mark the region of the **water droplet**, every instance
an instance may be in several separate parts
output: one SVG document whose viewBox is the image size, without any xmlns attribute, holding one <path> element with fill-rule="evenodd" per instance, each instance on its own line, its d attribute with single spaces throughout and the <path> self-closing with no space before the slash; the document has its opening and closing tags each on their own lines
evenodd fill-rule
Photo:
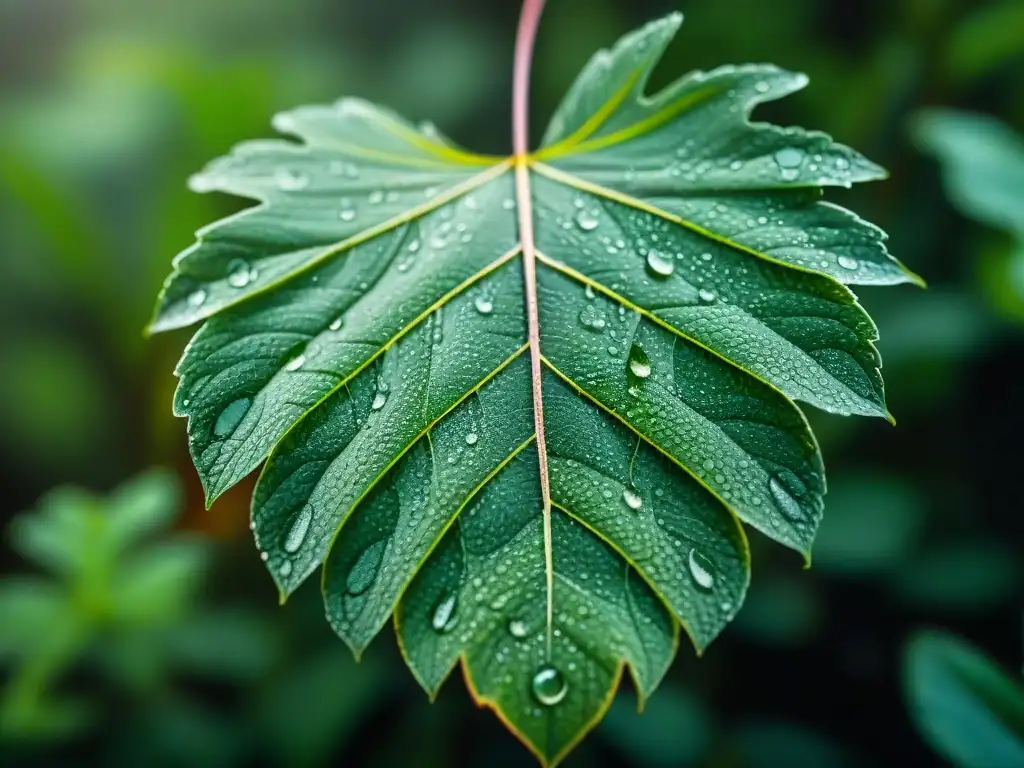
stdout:
<svg viewBox="0 0 1024 768">
<path fill-rule="evenodd" d="M 332 321 L 329 326 L 329 330 L 334 331 L 340 330 L 343 324 L 344 320 L 342 316 L 340 316 Z"/>
<path fill-rule="evenodd" d="M 730 170 L 737 171 L 743 168 L 743 162 L 740 160 L 733 160 L 729 166 Z"/>
<path fill-rule="evenodd" d="M 384 407 L 387 401 L 387 394 L 384 392 L 378 391 L 375 395 L 371 405 L 372 410 L 377 411 Z"/>
<path fill-rule="evenodd" d="M 453 593 L 437 604 L 433 613 L 431 623 L 434 630 L 438 632 L 446 632 L 451 630 L 457 623 L 454 617 L 457 599 L 457 595 Z"/>
<path fill-rule="evenodd" d="M 307 535 L 312 521 L 313 513 L 312 505 L 306 504 L 298 513 L 287 535 L 283 545 L 285 552 L 293 553 L 299 550 Z"/>
<path fill-rule="evenodd" d="M 690 573 L 695 583 L 701 588 L 705 590 L 710 590 L 714 584 L 714 577 L 712 572 L 713 566 L 709 559 L 691 547 L 688 557 L 688 565 Z"/>
<path fill-rule="evenodd" d="M 585 287 L 584 293 L 585 297 L 589 300 L 593 300 L 596 296 L 595 292 L 593 288 L 589 283 Z"/>
<path fill-rule="evenodd" d="M 649 377 L 652 371 L 650 360 L 645 351 L 639 345 L 635 344 L 631 348 L 629 358 L 629 369 L 631 374 L 640 379 L 645 379 Z"/>
<path fill-rule="evenodd" d="M 838 257 L 838 263 L 842 268 L 853 270 L 858 268 L 859 263 L 855 258 L 843 255 Z"/>
<path fill-rule="evenodd" d="M 800 520 L 803 516 L 803 512 L 799 503 L 786 489 L 783 484 L 778 478 L 773 476 L 769 481 L 769 489 L 771 494 L 777 505 L 786 517 L 792 520 Z"/>
<path fill-rule="evenodd" d="M 588 305 L 579 313 L 579 320 L 583 327 L 594 332 L 598 333 L 602 332 L 606 325 L 606 320 L 602 312 L 592 305 Z"/>
<path fill-rule="evenodd" d="M 671 257 L 666 256 L 656 250 L 652 249 L 647 253 L 646 263 L 648 272 L 654 276 L 660 278 L 664 278 L 670 276 L 674 270 L 674 263 Z"/>
<path fill-rule="evenodd" d="M 597 228 L 599 224 L 598 219 L 592 214 L 584 210 L 580 210 L 575 217 L 576 224 L 582 231 L 591 231 Z"/>
<path fill-rule="evenodd" d="M 509 622 L 508 628 L 509 632 L 515 637 L 521 639 L 525 637 L 528 633 L 528 629 L 524 621 L 516 619 Z"/>
<path fill-rule="evenodd" d="M 301 354 L 288 361 L 288 362 L 284 367 L 286 371 L 295 371 L 302 367 L 306 360 L 304 355 Z"/>
<path fill-rule="evenodd" d="M 554 706 L 561 702 L 566 696 L 568 689 L 563 675 L 552 665 L 548 664 L 541 667 L 535 674 L 532 680 L 532 688 L 534 695 L 543 706 Z"/>
<path fill-rule="evenodd" d="M 382 203 L 384 200 L 384 192 L 380 190 L 376 190 L 369 193 L 368 200 L 369 204 L 374 205 Z"/>
<path fill-rule="evenodd" d="M 705 303 L 712 303 L 717 299 L 716 295 L 713 291 L 703 288 L 701 288 L 698 293 L 698 296 L 701 301 Z"/>
<path fill-rule="evenodd" d="M 481 314 L 490 314 L 493 310 L 493 302 L 489 299 L 479 295 L 474 301 L 474 305 L 477 311 Z"/>
<path fill-rule="evenodd" d="M 804 158 L 804 154 L 801 150 L 790 147 L 784 147 L 775 152 L 774 158 L 779 167 L 784 169 L 789 168 L 789 169 L 798 168 L 803 162 Z"/>
<path fill-rule="evenodd" d="M 202 306 L 206 300 L 207 294 L 204 289 L 200 288 L 189 295 L 187 300 L 189 305 L 195 308 Z"/>
<path fill-rule="evenodd" d="M 293 569 L 293 565 L 291 561 L 286 560 L 281 563 L 278 571 L 280 578 L 288 578 L 291 574 Z"/>
<path fill-rule="evenodd" d="M 835 160 L 835 167 L 839 170 L 845 170 L 849 169 L 850 165 L 849 161 L 842 157 L 840 157 Z"/>
<path fill-rule="evenodd" d="M 306 188 L 309 184 L 309 177 L 302 173 L 295 172 L 285 169 L 280 169 L 275 174 L 275 180 L 279 189 L 283 191 L 298 191 Z"/>
<path fill-rule="evenodd" d="M 627 487 L 628 488 L 624 488 L 622 496 L 624 501 L 629 508 L 633 510 L 638 510 L 642 507 L 643 503 L 642 497 L 632 489 Z"/>
<path fill-rule="evenodd" d="M 358 595 L 363 593 L 373 584 L 387 545 L 387 540 L 380 540 L 369 547 L 362 553 L 353 565 L 347 576 L 346 589 L 351 595 Z"/>
<path fill-rule="evenodd" d="M 242 259 L 236 259 L 231 261 L 228 267 L 228 282 L 232 287 L 239 288 L 243 288 L 248 285 L 252 278 L 252 271 L 248 263 Z"/>
<path fill-rule="evenodd" d="M 228 405 L 219 415 L 214 425 L 213 432 L 216 437 L 223 437 L 233 432 L 250 408 L 251 402 L 250 398 L 244 397 L 235 400 Z"/>
<path fill-rule="evenodd" d="M 466 444 L 471 446 L 476 444 L 479 440 L 479 436 L 474 432 L 469 432 L 465 437 Z"/>
<path fill-rule="evenodd" d="M 343 221 L 349 222 L 355 219 L 356 215 L 356 211 L 352 208 L 343 208 L 339 213 L 339 218 Z"/>
<path fill-rule="evenodd" d="M 766 93 L 770 88 L 770 84 L 766 81 L 758 81 L 755 85 L 755 90 L 759 93 Z"/>
</svg>

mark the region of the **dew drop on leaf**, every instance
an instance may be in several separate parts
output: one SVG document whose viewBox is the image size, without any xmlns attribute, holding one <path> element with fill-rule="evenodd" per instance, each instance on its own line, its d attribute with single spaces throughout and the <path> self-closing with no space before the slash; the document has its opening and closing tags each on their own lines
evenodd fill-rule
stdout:
<svg viewBox="0 0 1024 768">
<path fill-rule="evenodd" d="M 539 668 L 532 680 L 532 689 L 535 697 L 543 706 L 554 706 L 561 702 L 567 694 L 568 688 L 562 673 L 549 663 Z"/>
<path fill-rule="evenodd" d="M 286 578 L 290 576 L 293 570 L 293 566 L 291 560 L 286 560 L 281 563 L 278 571 L 280 578 Z"/>
<path fill-rule="evenodd" d="M 309 177 L 304 174 L 290 171 L 286 169 L 281 169 L 275 173 L 275 178 L 278 188 L 283 191 L 299 191 L 305 189 L 309 184 Z"/>
<path fill-rule="evenodd" d="M 792 520 L 799 520 L 802 516 L 801 506 L 793 496 L 788 492 L 783 484 L 778 478 L 773 476 L 769 481 L 769 489 L 774 500 L 779 508 L 786 517 Z"/>
<path fill-rule="evenodd" d="M 691 547 L 688 557 L 688 565 L 691 576 L 699 588 L 706 590 L 710 590 L 714 585 L 714 577 L 712 571 L 713 566 L 708 558 L 700 553 L 695 549 Z"/>
<path fill-rule="evenodd" d="M 774 158 L 779 167 L 784 169 L 791 168 L 798 168 L 803 162 L 804 158 L 804 154 L 801 150 L 791 147 L 785 147 L 775 151 Z"/>
<path fill-rule="evenodd" d="M 307 504 L 298 513 L 285 539 L 283 546 L 284 550 L 289 553 L 294 553 L 299 549 L 306 538 L 312 521 L 313 512 L 313 508 Z"/>
<path fill-rule="evenodd" d="M 252 278 L 252 271 L 248 262 L 242 259 L 236 259 L 230 262 L 228 269 L 228 282 L 232 287 L 239 288 L 244 288 L 249 284 Z"/>
<path fill-rule="evenodd" d="M 513 619 L 508 626 L 508 630 L 513 637 L 520 639 L 524 638 L 528 633 L 527 627 L 524 621 L 517 619 Z"/>
<path fill-rule="evenodd" d="M 250 398 L 244 397 L 235 400 L 228 405 L 220 414 L 215 422 L 213 430 L 216 437 L 222 438 L 234 431 L 250 408 L 251 402 Z"/>
<path fill-rule="evenodd" d="M 629 369 L 632 375 L 640 379 L 646 379 L 651 375 L 652 369 L 649 357 L 643 349 L 638 345 L 634 344 L 631 348 L 629 358 Z"/>
<path fill-rule="evenodd" d="M 288 362 L 284 367 L 286 371 L 295 371 L 302 367 L 306 360 L 304 355 L 300 354 L 288 361 Z"/>
<path fill-rule="evenodd" d="M 474 432 L 469 432 L 465 437 L 466 444 L 471 446 L 476 444 L 479 440 L 479 436 Z"/>
<path fill-rule="evenodd" d="M 837 261 L 840 266 L 846 269 L 852 270 L 856 269 L 859 265 L 858 261 L 851 257 L 844 255 L 838 257 Z"/>
<path fill-rule="evenodd" d="M 606 325 L 606 321 L 605 317 L 601 311 L 592 305 L 586 305 L 579 315 L 579 320 L 581 325 L 588 330 L 598 333 L 602 332 Z"/>
<path fill-rule="evenodd" d="M 646 260 L 647 270 L 652 276 L 659 278 L 665 278 L 671 275 L 674 270 L 674 263 L 670 257 L 664 255 L 660 252 L 652 249 L 648 253 Z"/>
<path fill-rule="evenodd" d="M 388 541 L 383 539 L 368 547 L 359 557 L 349 571 L 346 581 L 346 589 L 352 595 L 359 595 L 366 591 L 374 581 Z"/>
<path fill-rule="evenodd" d="M 190 294 L 187 300 L 189 305 L 196 309 L 201 306 L 206 302 L 207 294 L 204 289 L 200 288 Z"/>
<path fill-rule="evenodd" d="M 452 629 L 457 622 L 454 615 L 457 601 L 457 595 L 453 592 L 438 603 L 432 615 L 431 624 L 434 630 L 438 632 L 446 632 Z"/>
<path fill-rule="evenodd" d="M 576 224 L 582 231 L 591 231 L 597 228 L 599 224 L 598 219 L 592 214 L 586 211 L 582 210 L 577 213 L 575 218 Z"/>
<path fill-rule="evenodd" d="M 343 324 L 344 320 L 341 315 L 329 324 L 329 330 L 334 331 L 340 330 Z"/>
<path fill-rule="evenodd" d="M 627 506 L 634 511 L 638 510 L 642 507 L 643 503 L 642 497 L 632 489 L 627 487 L 623 491 L 623 499 Z"/>
<path fill-rule="evenodd" d="M 703 288 L 701 288 L 698 293 L 698 296 L 701 301 L 705 303 L 712 303 L 717 299 L 716 295 L 713 291 Z"/>
<path fill-rule="evenodd" d="M 493 303 L 490 299 L 480 296 L 475 299 L 474 305 L 478 313 L 486 315 L 489 314 L 493 311 Z"/>
<path fill-rule="evenodd" d="M 378 390 L 372 402 L 371 406 L 372 410 L 377 411 L 384 407 L 387 401 L 387 393 Z"/>
</svg>

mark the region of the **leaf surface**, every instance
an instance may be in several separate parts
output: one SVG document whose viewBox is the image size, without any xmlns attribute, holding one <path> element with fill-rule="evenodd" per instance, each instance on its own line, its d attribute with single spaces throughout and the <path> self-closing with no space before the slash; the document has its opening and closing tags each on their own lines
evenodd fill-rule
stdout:
<svg viewBox="0 0 1024 768">
<path fill-rule="evenodd" d="M 644 94 L 646 79 L 681 21 L 673 15 L 627 36 L 591 60 L 556 112 L 540 149 L 528 156 L 493 158 L 463 152 L 429 126 L 414 126 L 386 110 L 352 99 L 278 115 L 275 126 L 300 140 L 245 143 L 194 178 L 193 187 L 251 197 L 261 204 L 203 229 L 196 244 L 177 258 L 152 326 L 161 331 L 205 320 L 179 363 L 175 412 L 188 418 L 189 444 L 210 501 L 264 463 L 253 501 L 252 524 L 264 560 L 285 597 L 319 567 L 328 621 L 358 655 L 393 614 L 402 651 L 414 675 L 432 697 L 460 659 L 473 696 L 494 710 L 544 763 L 556 763 L 600 719 L 627 667 L 643 700 L 658 684 L 675 652 L 680 627 L 700 652 L 736 614 L 749 581 L 749 554 L 741 521 L 808 557 L 826 490 L 821 456 L 795 398 L 835 413 L 887 416 L 873 325 L 845 284 L 916 282 L 886 251 L 882 231 L 821 199 L 821 187 L 881 178 L 881 169 L 823 134 L 749 122 L 751 108 L 804 86 L 806 78 L 762 64 L 690 74 L 652 97 Z"/>
</svg>

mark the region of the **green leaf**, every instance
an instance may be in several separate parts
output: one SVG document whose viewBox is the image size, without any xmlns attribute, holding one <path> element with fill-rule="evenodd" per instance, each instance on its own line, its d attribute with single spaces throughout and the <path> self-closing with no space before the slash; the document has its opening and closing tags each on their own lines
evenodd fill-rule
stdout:
<svg viewBox="0 0 1024 768">
<path fill-rule="evenodd" d="M 1024 764 L 1024 690 L 985 655 L 969 644 L 954 636 L 938 632 L 921 632 L 908 644 L 904 658 L 904 690 L 910 711 L 921 734 L 937 752 L 960 768 L 983 768 Z"/>
<path fill-rule="evenodd" d="M 1024 138 L 996 119 L 979 114 L 937 109 L 922 111 L 914 124 L 914 134 L 921 147 L 938 158 L 942 164 L 945 187 L 952 202 L 966 215 L 980 222 L 1024 237 Z"/>
<path fill-rule="evenodd" d="M 807 557 L 822 511 L 825 485 L 819 448 L 794 398 L 835 413 L 886 416 L 874 326 L 845 284 L 918 282 L 886 252 L 883 232 L 822 199 L 822 187 L 881 178 L 883 170 L 823 134 L 750 122 L 753 107 L 803 87 L 807 78 L 762 64 L 689 74 L 654 96 L 644 95 L 645 82 L 681 21 L 672 15 L 632 33 L 588 63 L 551 122 L 541 148 L 527 157 L 493 158 L 461 151 L 429 125 L 416 127 L 387 110 L 354 99 L 278 114 L 274 126 L 300 139 L 246 142 L 193 178 L 193 189 L 230 192 L 260 204 L 201 230 L 196 244 L 176 258 L 151 327 L 156 332 L 204 321 L 177 366 L 176 414 L 187 417 L 190 450 L 211 502 L 265 461 L 253 500 L 252 525 L 260 550 L 284 598 L 320 566 L 326 613 L 333 628 L 359 655 L 393 614 L 408 666 L 432 697 L 460 660 L 473 697 L 493 709 L 544 763 L 556 763 L 599 720 L 627 666 L 643 699 L 654 690 L 674 656 L 680 626 L 700 652 L 736 614 L 749 580 L 749 555 L 742 521 Z"/>
</svg>

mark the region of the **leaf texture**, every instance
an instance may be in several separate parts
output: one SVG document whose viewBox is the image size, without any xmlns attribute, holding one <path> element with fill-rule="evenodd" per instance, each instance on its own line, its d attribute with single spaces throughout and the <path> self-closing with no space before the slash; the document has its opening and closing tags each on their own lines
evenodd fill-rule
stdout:
<svg viewBox="0 0 1024 768">
<path fill-rule="evenodd" d="M 461 151 L 430 126 L 416 127 L 384 109 L 354 99 L 278 114 L 274 127 L 299 139 L 244 143 L 193 178 L 193 187 L 250 197 L 260 204 L 200 231 L 197 243 L 176 259 L 151 327 L 160 331 L 204 321 L 177 366 L 176 414 L 187 417 L 190 448 L 210 502 L 263 463 L 251 510 L 255 540 L 284 597 L 320 567 L 327 618 L 358 655 L 393 615 L 405 660 L 432 697 L 460 659 L 473 697 L 492 708 L 545 764 L 558 762 L 601 716 L 627 667 L 643 700 L 657 685 L 676 651 L 680 627 L 700 652 L 736 614 L 749 581 L 749 554 L 742 522 L 808 557 L 826 492 L 821 455 L 796 399 L 834 413 L 887 416 L 874 326 L 846 285 L 920 282 L 887 253 L 882 231 L 822 199 L 822 188 L 882 178 L 884 171 L 825 134 L 750 122 L 753 107 L 804 87 L 807 78 L 763 64 L 690 73 L 654 96 L 644 93 L 648 77 L 681 21 L 674 15 L 644 27 L 595 55 L 569 91 L 537 151 L 525 158 L 491 158 Z M 535 234 L 535 282 L 529 286 L 517 215 L 529 211 Z M 530 348 L 525 297 L 536 289 L 539 349 Z M 543 395 L 543 440 L 538 440 L 535 389 Z M 531 372 L 531 355 L 541 360 L 539 382 Z"/>
</svg>

